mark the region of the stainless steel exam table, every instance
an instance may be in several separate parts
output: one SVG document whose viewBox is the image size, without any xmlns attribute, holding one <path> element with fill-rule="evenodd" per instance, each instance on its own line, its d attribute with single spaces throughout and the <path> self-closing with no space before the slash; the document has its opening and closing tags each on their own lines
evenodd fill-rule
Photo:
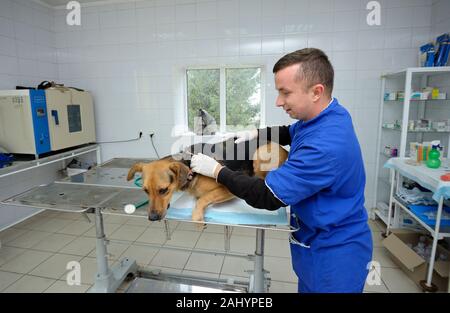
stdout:
<svg viewBox="0 0 450 313">
<path fill-rule="evenodd" d="M 148 196 L 132 182 L 126 182 L 127 171 L 134 163 L 142 161 L 147 162 L 152 161 L 124 158 L 115 158 L 100 165 L 88 171 L 50 184 L 37 187 L 3 201 L 5 204 L 53 210 L 63 212 L 95 213 L 97 272 L 92 292 L 115 292 L 125 279 L 135 278 L 127 291 L 132 292 L 210 292 L 215 290 L 222 292 L 267 292 L 270 285 L 270 280 L 268 272 L 264 270 L 264 238 L 266 229 L 290 232 L 287 214 L 284 225 L 246 225 L 221 223 L 220 221 L 205 222 L 209 224 L 223 225 L 225 232 L 225 251 L 229 251 L 229 242 L 231 234 L 231 227 L 248 227 L 256 230 L 256 245 L 254 255 L 244 255 L 207 251 L 196 251 L 196 252 L 245 258 L 254 262 L 254 266 L 247 282 L 220 279 L 211 279 L 185 275 L 166 274 L 156 271 L 149 271 L 139 268 L 135 260 L 124 258 L 113 267 L 109 267 L 107 256 L 107 245 L 109 241 L 104 234 L 103 215 L 119 215 L 147 219 L 147 212 L 145 207 L 138 209 L 132 214 L 125 213 L 123 208 L 126 204 L 142 202 Z M 164 219 L 166 235 L 170 240 L 169 223 Z M 175 193 L 172 202 L 183 194 Z M 175 221 L 192 223 L 190 219 L 180 220 Z M 173 248 L 169 249 L 184 250 L 181 248 Z"/>
</svg>

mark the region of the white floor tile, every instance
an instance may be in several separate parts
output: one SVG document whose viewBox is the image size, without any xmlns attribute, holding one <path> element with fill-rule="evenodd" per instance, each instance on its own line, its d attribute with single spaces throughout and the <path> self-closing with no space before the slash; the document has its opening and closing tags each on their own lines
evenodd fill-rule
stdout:
<svg viewBox="0 0 450 313">
<path fill-rule="evenodd" d="M 156 254 L 158 253 L 159 249 L 151 247 L 148 247 L 136 245 L 131 245 L 125 250 L 119 258 L 120 259 L 127 257 L 127 258 L 136 260 L 136 261 L 140 266 L 144 266 L 148 265 Z"/>
<path fill-rule="evenodd" d="M 84 293 L 92 286 L 90 285 L 83 285 L 85 284 L 77 285 L 68 285 L 66 281 L 60 281 L 62 280 L 58 281 L 57 281 L 50 286 L 50 287 L 43 292 L 48 293 Z"/>
<path fill-rule="evenodd" d="M 163 228 L 147 228 L 136 240 L 136 242 L 140 242 L 145 243 L 163 245 L 166 241 L 166 234 Z"/>
<path fill-rule="evenodd" d="M 230 250 L 233 252 L 241 253 L 246 254 L 253 254 L 255 250 L 256 242 L 256 241 L 255 237 L 245 236 L 239 235 L 235 235 L 233 230 L 233 234 L 231 237 L 230 246 Z"/>
<path fill-rule="evenodd" d="M 266 256 L 264 259 L 264 269 L 268 270 L 270 275 L 271 279 L 278 281 L 282 281 L 286 282 L 297 283 L 298 280 L 293 270 L 290 258 L 285 258 Z"/>
<path fill-rule="evenodd" d="M 82 257 L 80 256 L 69 255 L 61 254 L 55 254 L 43 262 L 29 273 L 31 275 L 47 278 L 58 279 L 62 277 L 68 270 L 66 268 L 68 263 L 72 261 L 80 261 Z"/>
<path fill-rule="evenodd" d="M 97 271 L 97 265 L 96 260 L 95 258 L 85 257 L 80 261 L 81 273 L 81 284 L 89 285 L 93 285 L 95 282 L 95 278 Z M 108 266 L 111 266 L 110 262 Z"/>
<path fill-rule="evenodd" d="M 24 234 L 7 243 L 8 246 L 12 246 L 26 249 L 32 247 L 51 234 L 47 232 L 37 231 L 30 230 Z"/>
<path fill-rule="evenodd" d="M 4 264 L 10 260 L 16 257 L 22 253 L 26 251 L 25 249 L 12 247 L 4 246 L 3 245 L 0 249 L 0 266 Z"/>
<path fill-rule="evenodd" d="M 232 234 L 234 235 L 249 236 L 255 238 L 256 238 L 256 230 L 255 228 L 245 227 L 233 227 L 233 229 Z"/>
<path fill-rule="evenodd" d="M 289 241 L 286 239 L 278 239 L 266 238 L 265 241 L 264 250 L 264 254 L 267 256 L 288 257 L 291 257 L 290 250 Z"/>
<path fill-rule="evenodd" d="M 96 243 L 95 239 L 94 238 L 86 237 L 77 237 L 77 238 L 58 251 L 59 252 L 63 254 L 69 254 L 73 255 L 84 256 L 88 255 L 91 251 L 95 249 Z"/>
<path fill-rule="evenodd" d="M 381 236 L 382 232 L 372 232 L 373 247 L 376 248 L 378 248 L 383 247 L 382 242 L 382 240 L 385 238 Z"/>
<path fill-rule="evenodd" d="M 171 236 L 170 240 L 167 240 L 164 245 L 171 246 L 179 247 L 194 248 L 200 236 L 200 233 L 191 231 L 175 230 L 171 235 Z"/>
<path fill-rule="evenodd" d="M 9 286 L 16 281 L 21 277 L 22 277 L 22 274 L 7 272 L 0 271 L 0 292 L 7 288 Z"/>
<path fill-rule="evenodd" d="M 0 232 L 0 241 L 2 242 L 2 246 L 4 244 L 6 244 L 20 236 L 24 235 L 24 234 L 29 231 L 25 229 L 12 228 L 10 228 Z"/>
<path fill-rule="evenodd" d="M 107 246 L 108 259 L 111 260 L 118 260 L 122 254 L 122 253 L 131 245 L 122 243 L 110 242 Z M 91 257 L 96 257 L 96 249 L 93 249 L 89 255 Z"/>
<path fill-rule="evenodd" d="M 55 282 L 55 280 L 46 278 L 32 276 L 28 275 L 25 275 L 22 277 L 3 291 L 7 293 L 39 293 L 43 292 Z"/>
<path fill-rule="evenodd" d="M 32 247 L 33 249 L 38 250 L 52 252 L 56 252 L 60 250 L 68 244 L 77 238 L 76 236 L 63 234 L 51 234 Z"/>
<path fill-rule="evenodd" d="M 422 291 L 415 283 L 415 282 L 410 279 L 401 269 L 391 268 L 381 268 L 381 277 L 385 284 L 387 288 L 390 292 L 399 293 L 421 293 Z"/>
<path fill-rule="evenodd" d="M 364 293 L 365 292 L 388 293 L 389 291 L 383 281 L 380 275 L 377 271 L 373 270 L 371 270 L 366 281 L 364 289 Z"/>
<path fill-rule="evenodd" d="M 246 272 L 249 270 L 253 270 L 254 264 L 253 262 L 243 258 L 237 257 L 225 256 L 225 257 L 221 272 L 220 274 L 223 275 L 228 275 L 244 277 L 248 277 L 249 274 Z"/>
<path fill-rule="evenodd" d="M 131 217 L 124 223 L 127 225 L 141 226 L 148 227 L 151 222 L 146 218 L 142 217 Z"/>
<path fill-rule="evenodd" d="M 271 280 L 271 284 L 269 288 L 269 293 L 297 293 L 298 291 L 298 285 L 297 283 L 293 283 L 278 281 Z"/>
<path fill-rule="evenodd" d="M 120 224 L 104 223 L 104 232 L 106 237 L 109 238 L 113 232 L 115 232 L 121 226 Z M 96 227 L 94 226 L 84 233 L 83 234 L 82 236 L 87 237 L 95 238 L 96 236 Z"/>
<path fill-rule="evenodd" d="M 150 263 L 151 266 L 175 268 L 178 269 L 183 269 L 186 264 L 190 254 L 190 252 L 181 251 L 173 250 L 165 249 L 167 250 L 160 250 Z"/>
<path fill-rule="evenodd" d="M 63 228 L 57 231 L 57 233 L 59 233 L 78 236 L 81 235 L 90 229 L 90 228 L 95 227 L 95 223 L 90 223 L 84 220 L 74 220 L 74 221 Z"/>
<path fill-rule="evenodd" d="M 31 226 L 30 225 L 30 229 L 35 230 L 49 232 L 56 232 L 64 228 L 73 222 L 71 220 L 56 218 L 46 218 L 40 220 Z"/>
<path fill-rule="evenodd" d="M 187 270 L 183 270 L 181 274 L 191 276 L 202 278 L 212 279 L 216 281 L 219 279 L 219 274 L 217 273 L 208 272 L 198 271 Z"/>
<path fill-rule="evenodd" d="M 130 218 L 125 216 L 110 214 L 106 215 L 105 214 L 104 219 L 103 217 L 105 223 L 110 223 L 121 224 L 121 225 L 126 223 Z"/>
<path fill-rule="evenodd" d="M 218 251 L 223 252 L 225 249 L 224 241 L 225 239 L 223 234 L 209 233 L 202 232 L 196 244 L 195 249 L 207 250 L 214 251 Z"/>
<path fill-rule="evenodd" d="M 193 252 L 190 256 L 188 261 L 184 269 L 186 270 L 206 272 L 215 273 L 220 274 L 222 266 L 224 260 L 224 256 L 218 255 L 214 255 L 202 253 L 197 253 Z"/>
<path fill-rule="evenodd" d="M 140 226 L 127 225 L 123 225 L 111 234 L 109 237 L 111 239 L 123 240 L 133 242 L 139 238 L 144 232 L 146 229 L 146 227 Z"/>
<path fill-rule="evenodd" d="M 12 272 L 25 274 L 29 272 L 51 256 L 53 255 L 51 253 L 40 251 L 27 250 L 21 254 L 7 262 L 0 267 L 0 270 Z"/>
<path fill-rule="evenodd" d="M 287 240 L 288 240 L 289 236 L 289 232 L 285 231 L 284 231 L 266 230 L 265 232 L 266 238 L 280 239 Z"/>
</svg>

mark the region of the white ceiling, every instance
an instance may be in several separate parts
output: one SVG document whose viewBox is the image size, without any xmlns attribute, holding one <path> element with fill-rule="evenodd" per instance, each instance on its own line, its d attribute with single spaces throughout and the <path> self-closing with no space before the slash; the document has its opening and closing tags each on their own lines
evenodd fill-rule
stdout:
<svg viewBox="0 0 450 313">
<path fill-rule="evenodd" d="M 40 2 L 44 3 L 52 7 L 65 6 L 71 0 L 40 0 Z M 103 2 L 108 2 L 104 0 L 76 0 L 80 3 L 86 3 Z"/>
</svg>

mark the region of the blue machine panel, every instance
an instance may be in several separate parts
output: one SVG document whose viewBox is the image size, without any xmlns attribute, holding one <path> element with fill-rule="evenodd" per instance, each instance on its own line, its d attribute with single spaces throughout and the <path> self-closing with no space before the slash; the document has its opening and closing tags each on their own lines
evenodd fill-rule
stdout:
<svg viewBox="0 0 450 313">
<path fill-rule="evenodd" d="M 51 149 L 48 123 L 46 101 L 45 94 L 45 90 L 30 90 L 30 100 L 32 113 L 35 142 L 36 150 L 36 154 L 42 154 L 50 151 Z"/>
</svg>

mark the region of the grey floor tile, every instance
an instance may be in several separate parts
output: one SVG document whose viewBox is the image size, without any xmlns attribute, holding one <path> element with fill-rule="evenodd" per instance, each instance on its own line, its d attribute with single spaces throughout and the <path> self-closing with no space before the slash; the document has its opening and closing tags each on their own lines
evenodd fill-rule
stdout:
<svg viewBox="0 0 450 313">
<path fill-rule="evenodd" d="M 390 292 L 399 293 L 421 293 L 422 291 L 416 284 L 416 283 L 409 278 L 401 269 L 395 268 L 381 268 L 381 277 L 385 284 L 387 288 Z"/>
<path fill-rule="evenodd" d="M 7 243 L 8 246 L 12 246 L 26 249 L 32 247 L 48 236 L 52 234 L 48 232 L 37 231 L 31 230 L 22 235 Z"/>
<path fill-rule="evenodd" d="M 10 260 L 25 252 L 27 250 L 25 249 L 19 248 L 6 246 L 2 246 L 0 249 L 0 266 L 6 263 Z"/>
<path fill-rule="evenodd" d="M 26 274 L 32 270 L 40 264 L 47 259 L 52 256 L 52 253 L 42 251 L 26 250 L 26 251 L 17 256 L 4 264 L 0 268 L 0 270 L 18 273 Z"/>
<path fill-rule="evenodd" d="M 81 284 L 79 285 L 70 285 L 65 281 L 58 280 L 60 281 L 55 281 L 49 288 L 44 291 L 44 293 L 84 293 L 92 286 L 90 285 Z"/>
<path fill-rule="evenodd" d="M 38 250 L 52 252 L 56 252 L 60 250 L 71 242 L 77 238 L 76 236 L 63 234 L 56 234 L 56 233 L 50 235 L 42 240 L 32 247 L 33 249 Z"/>
<path fill-rule="evenodd" d="M 224 259 L 224 256 L 220 255 L 213 255 L 202 253 L 197 253 L 193 252 L 190 256 L 188 261 L 184 269 L 187 270 L 214 273 L 220 274 Z"/>
<path fill-rule="evenodd" d="M 51 279 L 33 276 L 25 275 L 8 287 L 2 292 L 11 293 L 42 293 L 56 281 Z"/>
<path fill-rule="evenodd" d="M 149 264 L 153 258 L 158 252 L 159 250 L 158 248 L 142 246 L 141 246 L 137 244 L 135 245 L 130 245 L 122 254 L 119 258 L 119 259 L 126 258 L 124 257 L 135 260 L 140 266 L 145 266 Z"/>
<path fill-rule="evenodd" d="M 22 274 L 8 272 L 0 271 L 0 292 L 1 292 L 16 281 L 22 277 Z"/>
<path fill-rule="evenodd" d="M 91 251 L 95 249 L 96 243 L 95 239 L 94 238 L 86 237 L 78 237 L 65 246 L 60 250 L 57 252 L 64 254 L 68 254 L 75 255 L 84 256 L 88 255 Z"/>
<path fill-rule="evenodd" d="M 56 232 L 59 233 L 70 235 L 74 235 L 79 236 L 86 232 L 91 228 L 95 227 L 95 226 L 94 222 L 90 223 L 84 220 L 74 220 L 74 221 Z"/>
<path fill-rule="evenodd" d="M 59 279 L 68 271 L 67 267 L 68 263 L 74 261 L 79 262 L 83 257 L 79 256 L 60 254 L 55 254 L 43 262 L 31 271 L 29 273 L 30 275 L 42 277 L 46 278 Z"/>
<path fill-rule="evenodd" d="M 165 267 L 180 269 L 184 269 L 190 255 L 190 252 L 171 250 L 167 249 L 163 250 L 161 248 L 150 263 L 150 266 Z"/>
<path fill-rule="evenodd" d="M 133 242 L 139 238 L 144 232 L 147 228 L 142 226 L 126 225 L 122 225 L 108 237 L 111 239 L 114 239 L 128 241 Z"/>
<path fill-rule="evenodd" d="M 164 245 L 169 246 L 192 248 L 196 245 L 197 241 L 200 236 L 200 233 L 191 231 L 176 230 L 171 234 L 171 238 L 164 243 Z"/>
</svg>

